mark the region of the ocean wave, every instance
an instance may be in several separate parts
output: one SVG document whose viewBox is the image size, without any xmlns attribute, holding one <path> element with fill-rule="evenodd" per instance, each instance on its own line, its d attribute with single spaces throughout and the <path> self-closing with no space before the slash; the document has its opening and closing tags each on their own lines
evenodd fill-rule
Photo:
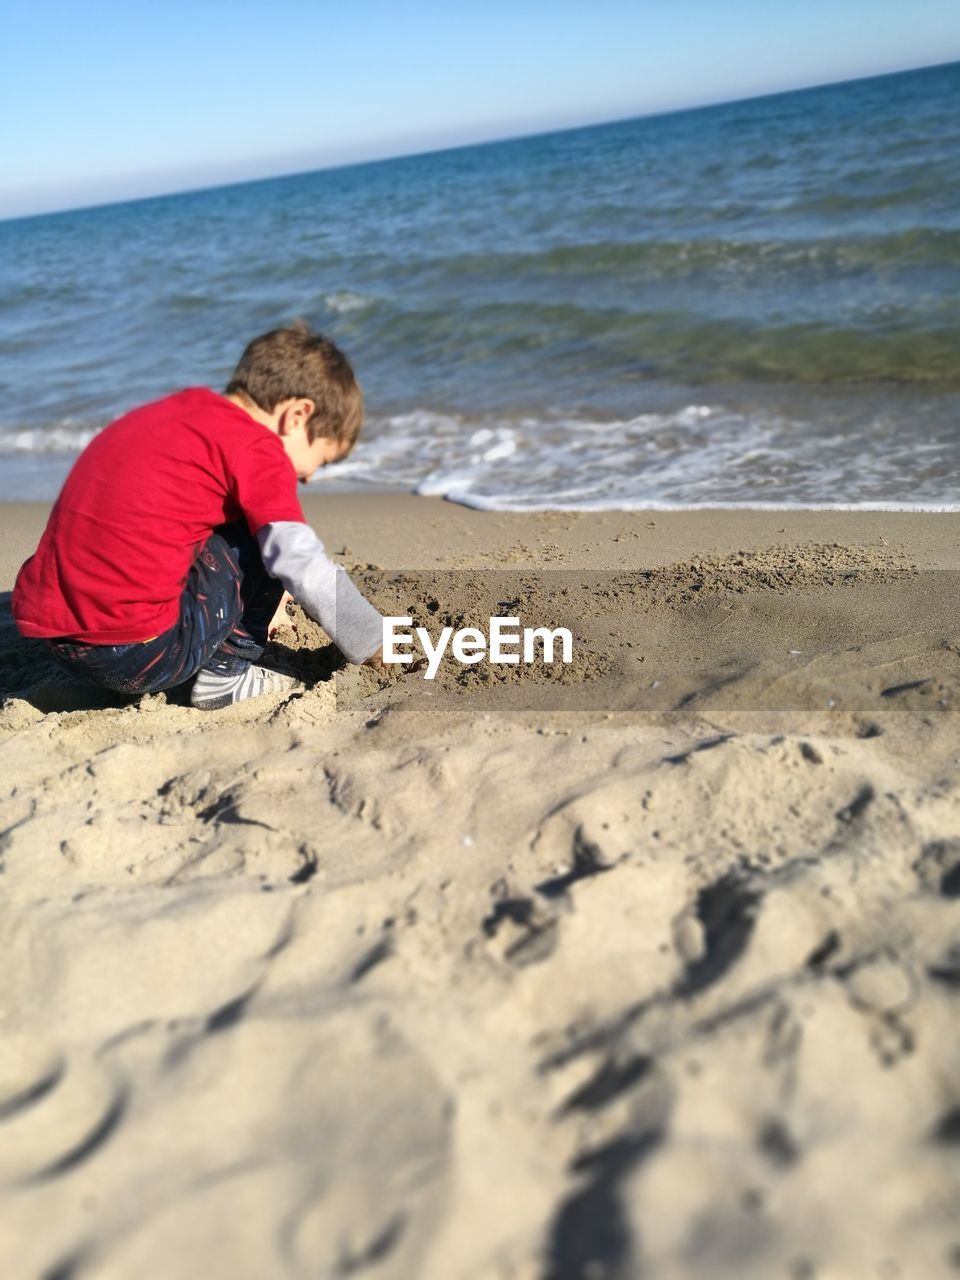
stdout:
<svg viewBox="0 0 960 1280">
<path fill-rule="evenodd" d="M 920 226 L 883 234 L 776 238 L 751 236 L 695 237 L 680 239 L 615 240 L 605 239 L 556 245 L 525 253 L 473 253 L 425 255 L 384 267 L 397 280 L 458 281 L 551 277 L 637 276 L 655 281 L 679 279 L 711 273 L 789 277 L 801 282 L 807 274 L 859 273 L 882 267 L 906 270 L 917 267 L 960 268 L 960 230 Z"/>
<path fill-rule="evenodd" d="M 719 403 L 694 403 L 669 411 L 603 421 L 572 415 L 472 417 L 421 410 L 372 421 L 362 446 L 327 477 L 396 485 L 482 509 L 510 511 L 715 508 L 851 508 L 952 510 L 960 484 L 960 460 L 949 426 L 912 421 L 910 434 L 896 417 L 879 415 L 861 424 L 856 437 L 828 418 L 736 410 Z"/>
<path fill-rule="evenodd" d="M 714 399 L 618 418 L 599 418 L 580 413 L 464 414 L 425 408 L 371 418 L 353 455 L 315 480 L 318 492 L 329 482 L 379 484 L 445 498 L 477 509 L 512 511 L 630 509 L 671 510 L 709 508 L 796 509 L 954 510 L 960 489 L 960 466 L 954 402 L 938 409 L 913 397 L 896 412 L 847 406 L 842 416 L 821 406 L 811 413 L 735 408 Z M 18 466 L 30 464 L 39 479 L 45 466 L 59 478 L 42 496 L 52 496 L 63 477 L 59 468 L 95 436 L 97 426 L 67 418 L 45 427 L 0 427 L 0 454 L 8 458 L 6 483 L 0 469 L 0 498 L 23 496 L 12 479 Z"/>
<path fill-rule="evenodd" d="M 482 511 L 526 513 L 573 510 L 584 511 L 629 511 L 674 512 L 714 510 L 738 510 L 782 512 L 827 511 L 864 511 L 943 514 L 960 513 L 960 504 L 939 503 L 933 502 L 923 503 L 871 500 L 859 502 L 783 502 L 763 501 L 683 503 L 654 500 L 611 500 L 599 499 L 572 507 L 552 502 L 516 504 L 501 496 L 468 495 L 444 495 L 461 505 Z"/>
<path fill-rule="evenodd" d="M 823 320 L 798 316 L 799 306 L 765 319 L 739 314 L 709 316 L 704 310 L 603 306 L 591 298 L 591 303 L 530 301 L 462 303 L 455 311 L 443 306 L 381 308 L 362 328 L 363 338 L 380 359 L 401 357 L 425 368 L 442 365 L 448 376 L 481 363 L 527 381 L 534 372 L 549 386 L 562 379 L 567 389 L 588 379 L 674 382 L 680 385 L 759 383 L 830 385 L 874 382 L 915 383 L 951 388 L 960 385 L 960 304 L 939 300 L 926 317 L 890 303 L 855 309 Z M 717 297 L 714 306 L 732 305 Z"/>
<path fill-rule="evenodd" d="M 348 289 L 342 289 L 324 295 L 321 301 L 326 309 L 336 314 L 346 314 L 364 309 L 374 304 L 375 300 L 361 295 Z"/>
<path fill-rule="evenodd" d="M 80 423 L 68 417 L 55 424 L 26 428 L 0 425 L 0 455 L 66 455 L 79 453 L 94 437 L 105 423 L 93 426 L 88 423 Z"/>
</svg>

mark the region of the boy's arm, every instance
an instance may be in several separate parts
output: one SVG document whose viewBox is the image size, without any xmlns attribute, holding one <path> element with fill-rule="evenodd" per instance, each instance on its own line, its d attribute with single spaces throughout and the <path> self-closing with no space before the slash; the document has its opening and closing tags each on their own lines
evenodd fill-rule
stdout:
<svg viewBox="0 0 960 1280">
<path fill-rule="evenodd" d="M 365 598 L 342 568 L 329 559 L 319 538 L 306 524 L 290 521 L 269 523 L 258 530 L 257 537 L 266 571 L 278 579 L 311 616 L 317 620 L 349 661 L 360 664 L 376 659 L 383 642 L 382 616 Z"/>
</svg>

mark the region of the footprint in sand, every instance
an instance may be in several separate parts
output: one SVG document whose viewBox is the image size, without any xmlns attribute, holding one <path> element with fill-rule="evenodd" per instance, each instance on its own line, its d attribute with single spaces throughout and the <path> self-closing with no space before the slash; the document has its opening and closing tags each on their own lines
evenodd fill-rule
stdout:
<svg viewBox="0 0 960 1280">
<path fill-rule="evenodd" d="M 378 1280 L 408 1280 L 419 1275 L 443 1220 L 449 1196 L 454 1113 L 445 1087 L 415 1046 L 404 1040 L 385 1016 L 358 1017 L 355 1010 L 332 1012 L 323 1004 L 313 1013 L 302 997 L 288 1016 L 269 1001 L 223 1030 L 211 1026 L 164 1068 L 163 1087 L 167 1105 L 147 1107 L 117 1137 L 118 1151 L 111 1168 L 127 1189 L 110 1237 L 102 1236 L 94 1274 L 101 1280 L 125 1280 L 131 1276 L 317 1277 L 376 1276 Z M 177 1156 L 170 1162 L 172 1133 Z M 157 1258 L 172 1262 L 158 1270 Z"/>
<path fill-rule="evenodd" d="M 36 1102 L 57 1085 L 64 1072 L 64 1062 L 61 1054 L 52 1046 L 43 1041 L 22 1035 L 8 1037 L 0 1041 L 0 1122 L 6 1121 L 18 1111 Z"/>
<path fill-rule="evenodd" d="M 4 1042 L 0 1055 L 0 1185 L 15 1186 L 57 1176 L 76 1166 L 104 1143 L 120 1121 L 125 1105 L 125 1090 L 100 1064 L 82 1060 L 67 1061 L 54 1049 L 30 1038 L 13 1038 Z"/>
</svg>

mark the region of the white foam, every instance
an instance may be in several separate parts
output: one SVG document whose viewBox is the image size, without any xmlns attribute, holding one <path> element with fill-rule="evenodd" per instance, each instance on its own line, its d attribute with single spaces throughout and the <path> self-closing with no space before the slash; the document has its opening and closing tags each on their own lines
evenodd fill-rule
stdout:
<svg viewBox="0 0 960 1280">
<path fill-rule="evenodd" d="M 573 507 L 563 504 L 513 504 L 469 494 L 458 496 L 448 493 L 443 496 L 462 505 L 480 510 L 526 513 L 573 510 L 590 511 L 620 510 L 662 512 L 740 510 L 778 512 L 805 512 L 810 511 L 936 513 L 943 514 L 960 513 L 960 504 L 901 503 L 889 501 L 873 501 L 842 503 L 803 503 L 751 501 L 736 503 L 675 503 L 651 500 L 635 502 L 629 500 L 614 504 L 599 502 L 583 503 Z"/>
<path fill-rule="evenodd" d="M 960 465 L 949 432 L 912 427 L 880 418 L 854 423 L 796 419 L 781 414 L 737 411 L 722 405 L 688 404 L 672 412 L 642 413 L 628 419 L 602 421 L 556 413 L 537 418 L 488 416 L 480 420 L 423 409 L 375 421 L 349 461 L 335 469 L 338 477 L 413 488 L 417 493 L 442 497 L 477 509 L 511 511 L 584 510 L 701 510 L 705 509 L 935 511 L 960 510 L 953 498 L 960 490 Z"/>
<path fill-rule="evenodd" d="M 904 429 L 903 424 L 878 418 L 852 427 L 758 412 L 744 413 L 721 405 L 689 404 L 675 410 L 606 421 L 557 413 L 540 417 L 487 415 L 481 418 L 423 409 L 372 420 L 353 455 L 317 481 L 378 483 L 444 498 L 479 510 L 527 512 L 558 510 L 614 510 L 689 511 L 703 510 L 960 512 L 960 467 L 949 431 Z M 38 462 L 77 455 L 100 428 L 67 416 L 49 427 L 0 427 L 0 455 Z"/>
<path fill-rule="evenodd" d="M 336 314 L 346 314 L 363 309 L 371 304 L 372 300 L 349 290 L 344 289 L 325 294 L 322 300 L 325 307 Z"/>
<path fill-rule="evenodd" d="M 22 428 L 0 427 L 0 454 L 34 455 L 53 454 L 77 454 L 91 441 L 102 427 L 76 424 L 72 418 L 64 418 L 60 424 L 50 427 Z"/>
</svg>

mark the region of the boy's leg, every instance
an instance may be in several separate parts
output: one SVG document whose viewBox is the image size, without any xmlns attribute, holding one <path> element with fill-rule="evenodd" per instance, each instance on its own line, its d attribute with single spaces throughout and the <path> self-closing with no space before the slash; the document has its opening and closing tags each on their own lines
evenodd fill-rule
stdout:
<svg viewBox="0 0 960 1280">
<path fill-rule="evenodd" d="M 100 688 L 123 695 L 140 695 L 173 687 L 188 677 L 181 674 L 184 663 L 184 649 L 181 639 L 181 626 L 179 622 L 166 632 L 145 642 L 117 645 L 96 645 L 70 640 L 52 640 L 47 643 L 59 665 L 72 674 L 78 675 Z"/>
<path fill-rule="evenodd" d="M 201 707 L 221 706 L 260 693 L 293 686 L 291 679 L 255 666 L 266 642 L 268 626 L 283 593 L 283 584 L 267 576 L 256 543 L 243 525 L 228 525 L 215 532 L 200 549 L 188 573 L 181 601 L 181 619 L 164 634 L 142 643 L 111 646 L 91 645 L 67 640 L 50 642 L 53 653 L 62 666 L 113 692 L 136 695 L 168 689 L 184 683 L 202 669 L 204 678 L 192 701 Z"/>
<path fill-rule="evenodd" d="M 200 665 L 191 695 L 192 706 L 213 710 L 254 696 L 293 689 L 298 683 L 292 676 L 257 665 L 268 639 L 269 627 L 284 595 L 284 585 L 267 574 L 256 542 L 242 522 L 220 527 L 208 541 L 200 558 L 206 570 L 209 561 L 224 561 L 231 568 L 237 592 L 237 607 L 231 628 L 214 650 Z M 212 600 L 205 598 L 198 603 L 205 615 L 210 618 Z M 217 610 L 226 608 L 221 597 L 217 597 Z"/>
<path fill-rule="evenodd" d="M 267 575 L 256 540 L 251 536 L 244 521 L 218 527 L 205 545 L 199 557 L 204 594 L 198 605 L 205 616 L 208 631 L 212 633 L 218 619 L 212 616 L 215 610 L 228 611 L 233 624 L 213 653 L 201 664 L 203 668 L 231 674 L 244 670 L 243 664 L 258 661 L 268 640 L 268 629 L 284 594 L 283 583 Z M 222 576 L 224 568 L 238 588 L 238 596 L 234 599 L 231 585 L 227 584 L 228 600 L 224 599 Z"/>
<path fill-rule="evenodd" d="M 120 694 L 137 695 L 170 689 L 186 682 L 216 653 L 242 618 L 243 606 L 236 556 L 222 539 L 214 535 L 200 548 L 187 574 L 180 602 L 180 618 L 167 631 L 146 641 L 116 645 L 89 644 L 70 640 L 51 640 L 50 649 L 61 666 L 75 674 L 79 674 L 97 686 Z"/>
</svg>

